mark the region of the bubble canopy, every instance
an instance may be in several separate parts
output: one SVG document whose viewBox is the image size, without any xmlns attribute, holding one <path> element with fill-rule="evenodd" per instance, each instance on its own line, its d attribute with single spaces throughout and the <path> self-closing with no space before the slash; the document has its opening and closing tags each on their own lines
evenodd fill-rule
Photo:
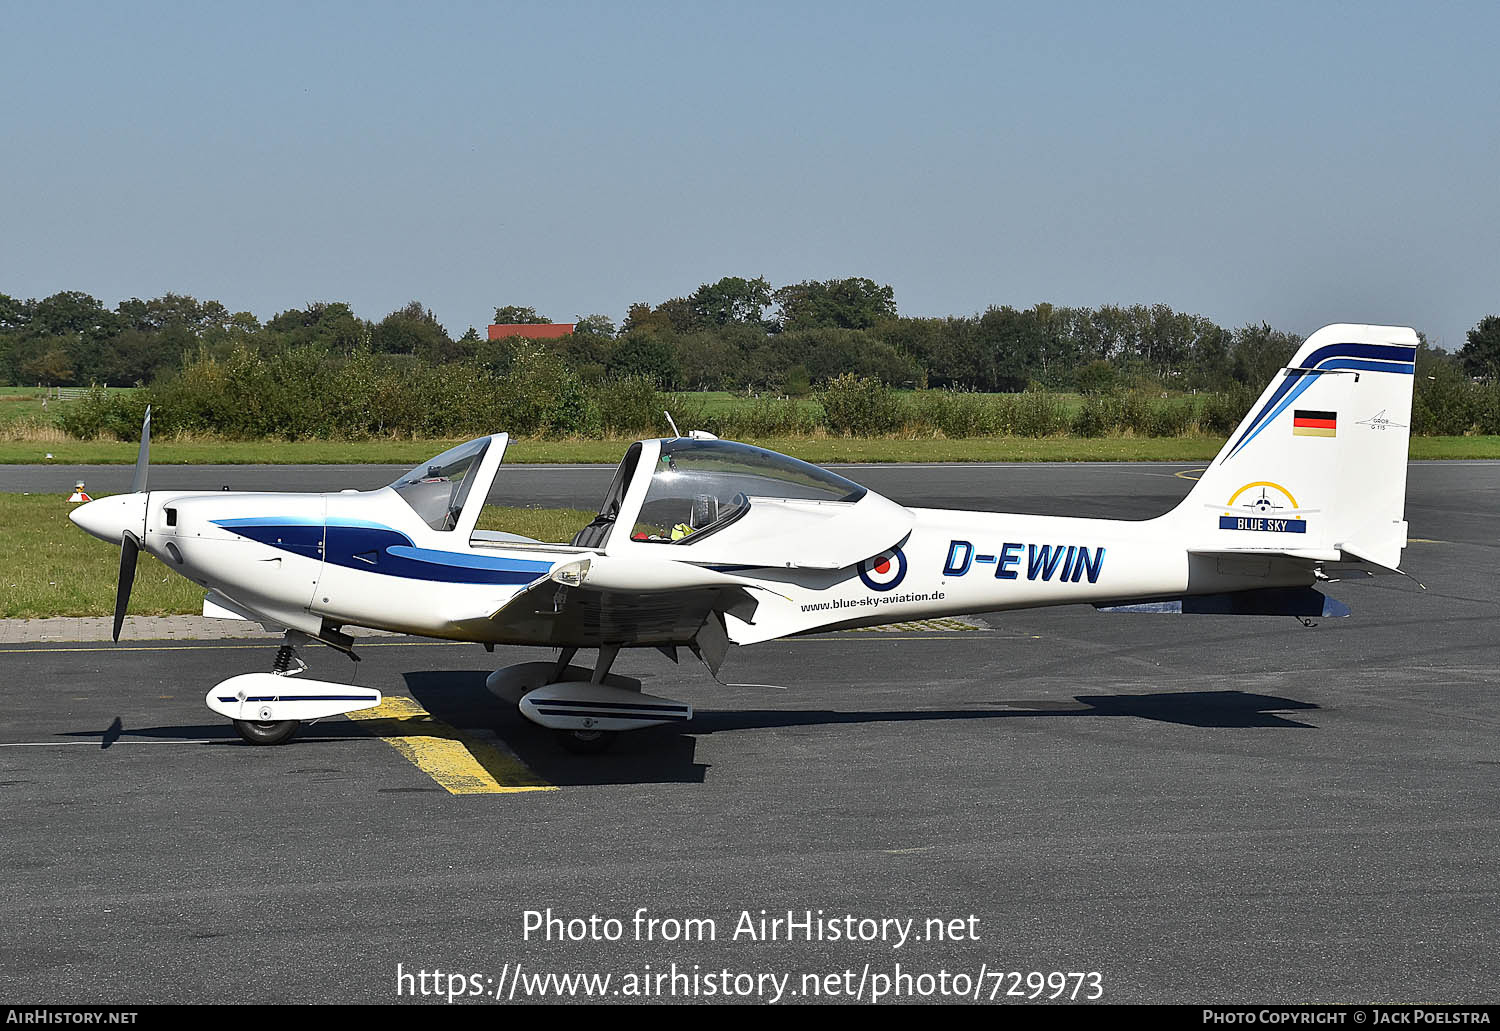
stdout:
<svg viewBox="0 0 1500 1031">
<path fill-rule="evenodd" d="M 455 528 L 483 459 L 494 438 L 484 437 L 456 446 L 413 468 L 390 485 L 430 528 L 447 532 Z"/>
<path fill-rule="evenodd" d="M 631 533 L 633 540 L 657 543 L 691 543 L 730 524 L 743 516 L 757 499 L 847 505 L 858 502 L 867 492 L 865 488 L 836 474 L 785 455 L 730 441 L 679 438 L 662 441 L 651 471 L 651 479 Z"/>
</svg>

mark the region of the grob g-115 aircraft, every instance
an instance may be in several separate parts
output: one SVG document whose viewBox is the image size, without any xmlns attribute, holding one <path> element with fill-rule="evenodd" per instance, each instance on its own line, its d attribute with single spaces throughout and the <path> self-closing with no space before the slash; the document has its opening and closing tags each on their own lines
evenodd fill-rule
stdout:
<svg viewBox="0 0 1500 1031">
<path fill-rule="evenodd" d="M 475 528 L 508 444 L 503 432 L 454 447 L 377 491 L 299 494 L 146 490 L 150 421 L 148 411 L 131 493 L 93 500 L 70 513 L 77 526 L 123 548 L 113 631 L 117 641 L 141 548 L 206 589 L 205 615 L 256 621 L 286 633 L 271 671 L 233 676 L 209 690 L 206 701 L 253 744 L 284 743 L 301 723 L 379 705 L 377 689 L 305 678 L 297 646 L 315 640 L 354 656 L 351 625 L 451 640 L 559 648 L 556 662 L 528 662 L 496 670 L 487 685 L 577 751 L 599 751 L 619 732 L 692 718 L 690 705 L 642 693 L 640 681 L 610 672 L 623 648 L 691 649 L 716 677 L 730 644 L 748 645 L 799 634 L 951 615 L 1079 603 L 1114 611 L 1335 616 L 1349 611 L 1312 585 L 1351 574 L 1397 573 L 1408 530 L 1403 515 L 1416 334 L 1409 328 L 1333 324 L 1312 335 L 1270 385 L 1183 502 L 1161 517 L 1136 521 L 907 508 L 830 471 L 774 452 L 697 433 L 630 444 L 596 517 L 565 546 Z M 579 649 L 598 649 L 593 670 L 571 664 Z"/>
</svg>

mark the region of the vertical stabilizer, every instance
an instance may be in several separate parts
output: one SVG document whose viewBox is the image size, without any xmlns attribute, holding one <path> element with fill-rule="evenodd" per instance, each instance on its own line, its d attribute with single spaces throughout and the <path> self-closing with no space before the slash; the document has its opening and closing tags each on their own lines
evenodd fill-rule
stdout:
<svg viewBox="0 0 1500 1031">
<path fill-rule="evenodd" d="M 1348 557 L 1396 569 L 1406 542 L 1404 511 L 1409 433 L 1417 335 L 1411 328 L 1340 324 L 1321 328 L 1304 342 L 1287 368 L 1278 373 L 1183 503 L 1172 513 L 1191 548 L 1311 553 L 1338 550 Z"/>
</svg>

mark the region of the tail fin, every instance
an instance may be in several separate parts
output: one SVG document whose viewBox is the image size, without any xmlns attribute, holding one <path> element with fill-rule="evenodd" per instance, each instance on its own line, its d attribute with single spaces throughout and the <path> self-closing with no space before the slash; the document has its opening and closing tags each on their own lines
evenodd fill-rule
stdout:
<svg viewBox="0 0 1500 1031">
<path fill-rule="evenodd" d="M 1288 366 L 1276 376 L 1183 503 L 1169 517 L 1180 523 L 1191 550 L 1220 551 L 1246 550 L 1329 556 L 1396 569 L 1407 538 L 1404 514 L 1409 433 L 1417 335 L 1411 328 L 1340 324 L 1323 327 L 1306 340 Z"/>
</svg>

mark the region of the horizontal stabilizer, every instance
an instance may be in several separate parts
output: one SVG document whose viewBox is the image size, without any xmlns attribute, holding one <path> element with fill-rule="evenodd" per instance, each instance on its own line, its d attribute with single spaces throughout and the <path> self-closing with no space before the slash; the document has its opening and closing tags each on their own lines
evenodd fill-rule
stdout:
<svg viewBox="0 0 1500 1031">
<path fill-rule="evenodd" d="M 1208 548 L 1190 547 L 1188 551 L 1190 555 L 1205 556 L 1241 556 L 1270 558 L 1281 557 L 1312 563 L 1340 562 L 1345 557 L 1338 548 L 1316 549 L 1290 549 L 1271 547 Z"/>
<path fill-rule="evenodd" d="M 1342 618 L 1351 615 L 1347 605 L 1310 587 L 1297 588 L 1268 588 L 1230 593 L 1186 596 L 1149 602 L 1118 605 L 1095 605 L 1100 612 L 1166 614 L 1255 615 L 1273 615 L 1305 617 Z"/>
</svg>

